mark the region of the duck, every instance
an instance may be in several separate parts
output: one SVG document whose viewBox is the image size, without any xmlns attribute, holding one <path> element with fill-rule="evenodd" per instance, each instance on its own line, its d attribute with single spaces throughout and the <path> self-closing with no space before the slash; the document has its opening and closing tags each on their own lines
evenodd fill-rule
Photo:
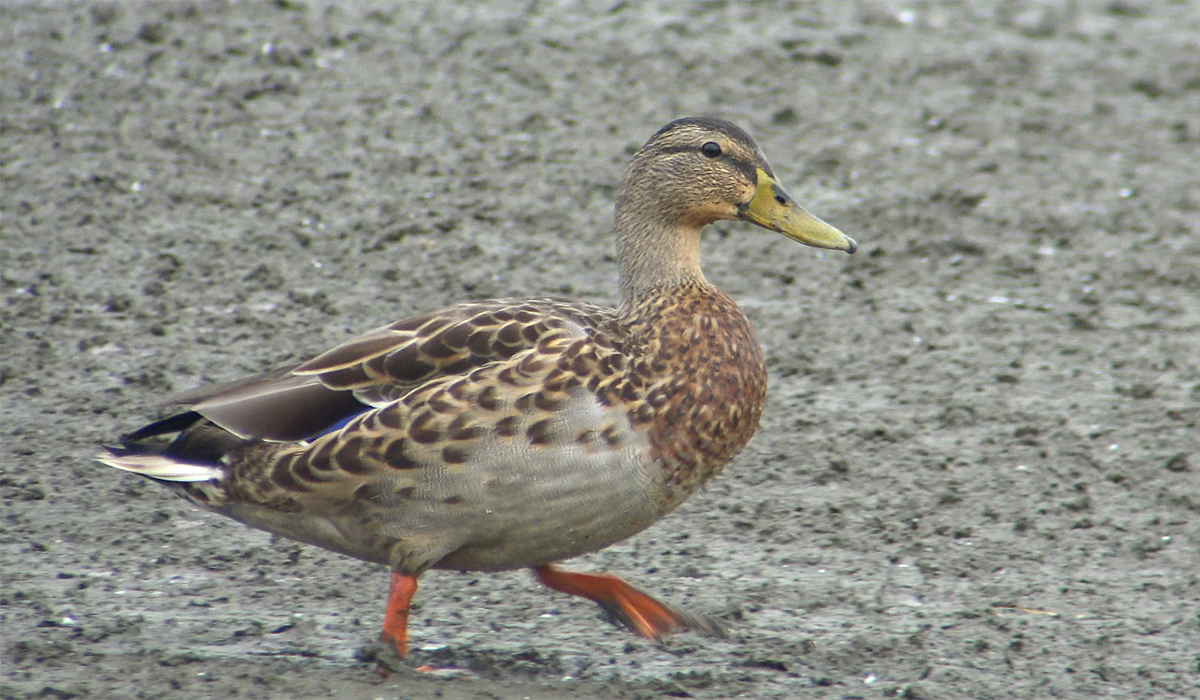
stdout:
<svg viewBox="0 0 1200 700">
<path fill-rule="evenodd" d="M 720 623 L 660 601 L 613 574 L 569 571 L 558 563 L 628 539 L 666 516 L 724 468 L 749 441 L 759 424 L 768 385 L 763 353 L 746 316 L 731 298 L 707 281 L 700 266 L 701 231 L 716 220 L 744 221 L 812 247 L 855 253 L 857 242 L 802 208 L 778 181 L 761 150 L 746 131 L 723 118 L 688 117 L 665 124 L 634 154 L 615 195 L 615 226 L 620 305 L 613 307 L 557 298 L 503 299 L 465 302 L 413 316 L 367 332 L 294 367 L 182 395 L 176 413 L 130 432 L 96 455 L 99 462 L 158 482 L 200 507 L 271 533 L 387 567 L 391 575 L 380 640 L 402 660 L 407 654 L 409 609 L 421 575 L 432 568 L 480 573 L 530 568 L 541 585 L 592 601 L 632 632 L 655 641 L 677 632 L 720 633 Z"/>
</svg>

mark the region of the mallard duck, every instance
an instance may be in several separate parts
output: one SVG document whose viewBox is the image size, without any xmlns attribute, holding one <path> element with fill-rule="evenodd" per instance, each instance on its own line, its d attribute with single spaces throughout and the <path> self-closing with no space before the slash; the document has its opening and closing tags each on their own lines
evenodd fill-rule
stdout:
<svg viewBox="0 0 1200 700">
<path fill-rule="evenodd" d="M 375 329 L 291 369 L 192 394 L 188 410 L 138 429 L 98 455 L 99 462 L 161 482 L 191 502 L 257 528 L 391 568 L 391 583 L 381 638 L 405 657 L 409 606 L 421 574 L 430 569 L 493 571 L 531 568 L 544 586 L 592 600 L 636 633 L 655 640 L 681 630 L 715 631 L 711 622 L 656 600 L 616 576 L 566 571 L 555 563 L 623 541 L 664 517 L 722 469 L 756 432 L 768 383 L 763 355 L 746 317 L 729 297 L 705 280 L 699 263 L 700 231 L 717 220 L 744 220 L 814 247 L 855 252 L 855 241 L 803 210 L 781 186 L 754 140 L 733 123 L 713 118 L 685 118 L 664 125 L 633 158 L 619 187 L 614 214 L 621 290 L 618 309 L 560 299 L 505 299 L 457 304 Z"/>
</svg>

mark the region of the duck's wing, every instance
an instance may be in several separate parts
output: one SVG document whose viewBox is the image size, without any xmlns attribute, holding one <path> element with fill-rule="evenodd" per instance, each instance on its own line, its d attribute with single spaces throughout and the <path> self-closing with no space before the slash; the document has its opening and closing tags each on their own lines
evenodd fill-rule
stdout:
<svg viewBox="0 0 1200 700">
<path fill-rule="evenodd" d="M 573 335 L 608 334 L 616 327 L 615 311 L 590 304 L 552 299 L 500 300 L 461 304 L 406 319 L 367 332 L 292 369 L 193 392 L 178 397 L 191 405 L 188 416 L 202 417 L 238 437 L 278 441 L 305 440 L 340 427 L 360 412 L 396 401 L 418 387 L 441 378 L 463 376 L 485 365 L 510 358 L 519 352 L 535 347 L 539 340 L 552 331 L 567 330 Z M 128 435 L 127 442 L 135 442 L 157 434 L 173 432 L 172 417 Z"/>
<path fill-rule="evenodd" d="M 589 335 L 579 325 L 566 325 L 545 331 L 533 346 L 465 373 L 437 375 L 395 400 L 352 417 L 344 426 L 308 441 L 279 445 L 252 443 L 228 456 L 221 480 L 187 486 L 195 499 L 249 524 L 366 559 L 385 562 L 412 576 L 430 566 L 469 570 L 499 570 L 540 565 L 595 550 L 636 533 L 671 508 L 661 496 L 649 424 L 667 394 L 651 390 L 632 374 L 630 357 L 609 336 Z"/>
</svg>

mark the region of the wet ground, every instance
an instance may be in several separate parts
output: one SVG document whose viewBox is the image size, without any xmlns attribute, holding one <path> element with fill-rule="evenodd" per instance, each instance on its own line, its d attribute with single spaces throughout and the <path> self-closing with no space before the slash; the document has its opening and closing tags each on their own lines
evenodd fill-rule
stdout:
<svg viewBox="0 0 1200 700">
<path fill-rule="evenodd" d="M 535 3 L 511 14 L 498 3 L 280 3 L 7 3 L 0 7 L 0 571 L 1 697 L 696 698 L 1200 698 L 1200 10 L 1188 2 L 699 2 L 685 9 L 629 3 Z M 773 383 L 760 434 L 720 479 L 650 531 L 572 566 L 611 570 L 681 606 L 722 619 L 732 631 L 727 641 L 681 635 L 658 647 L 609 626 L 592 605 L 539 589 L 528 574 L 474 575 L 436 572 L 424 578 L 411 628 L 414 662 L 452 670 L 379 679 L 366 660 L 382 617 L 387 571 L 258 532 L 196 509 L 152 484 L 90 462 L 96 445 L 161 414 L 157 401 L 172 392 L 297 361 L 378 324 L 455 301 L 505 295 L 568 295 L 612 303 L 616 278 L 609 224 L 615 184 L 631 152 L 667 120 L 696 113 L 729 117 L 752 131 L 793 195 L 861 242 L 859 255 L 822 254 L 745 225 L 716 226 L 705 239 L 705 271 L 748 310 L 767 352 Z"/>
</svg>

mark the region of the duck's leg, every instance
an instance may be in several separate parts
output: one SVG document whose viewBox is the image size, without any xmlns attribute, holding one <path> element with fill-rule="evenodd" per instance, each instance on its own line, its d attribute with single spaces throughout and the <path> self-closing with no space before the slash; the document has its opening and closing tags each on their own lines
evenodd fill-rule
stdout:
<svg viewBox="0 0 1200 700">
<path fill-rule="evenodd" d="M 619 577 L 607 574 L 595 574 L 566 571 L 551 565 L 534 568 L 535 575 L 543 585 L 561 592 L 590 599 L 598 604 L 619 622 L 641 636 L 658 641 L 671 633 L 687 630 L 694 630 L 718 636 L 724 636 L 724 630 L 717 622 L 706 617 L 691 615 L 659 601 L 629 584 Z"/>
<path fill-rule="evenodd" d="M 398 657 L 402 659 L 406 657 L 407 649 L 407 626 L 411 600 L 417 589 L 417 577 L 403 574 L 393 569 L 390 588 L 381 637 L 383 642 L 392 644 Z"/>
</svg>

